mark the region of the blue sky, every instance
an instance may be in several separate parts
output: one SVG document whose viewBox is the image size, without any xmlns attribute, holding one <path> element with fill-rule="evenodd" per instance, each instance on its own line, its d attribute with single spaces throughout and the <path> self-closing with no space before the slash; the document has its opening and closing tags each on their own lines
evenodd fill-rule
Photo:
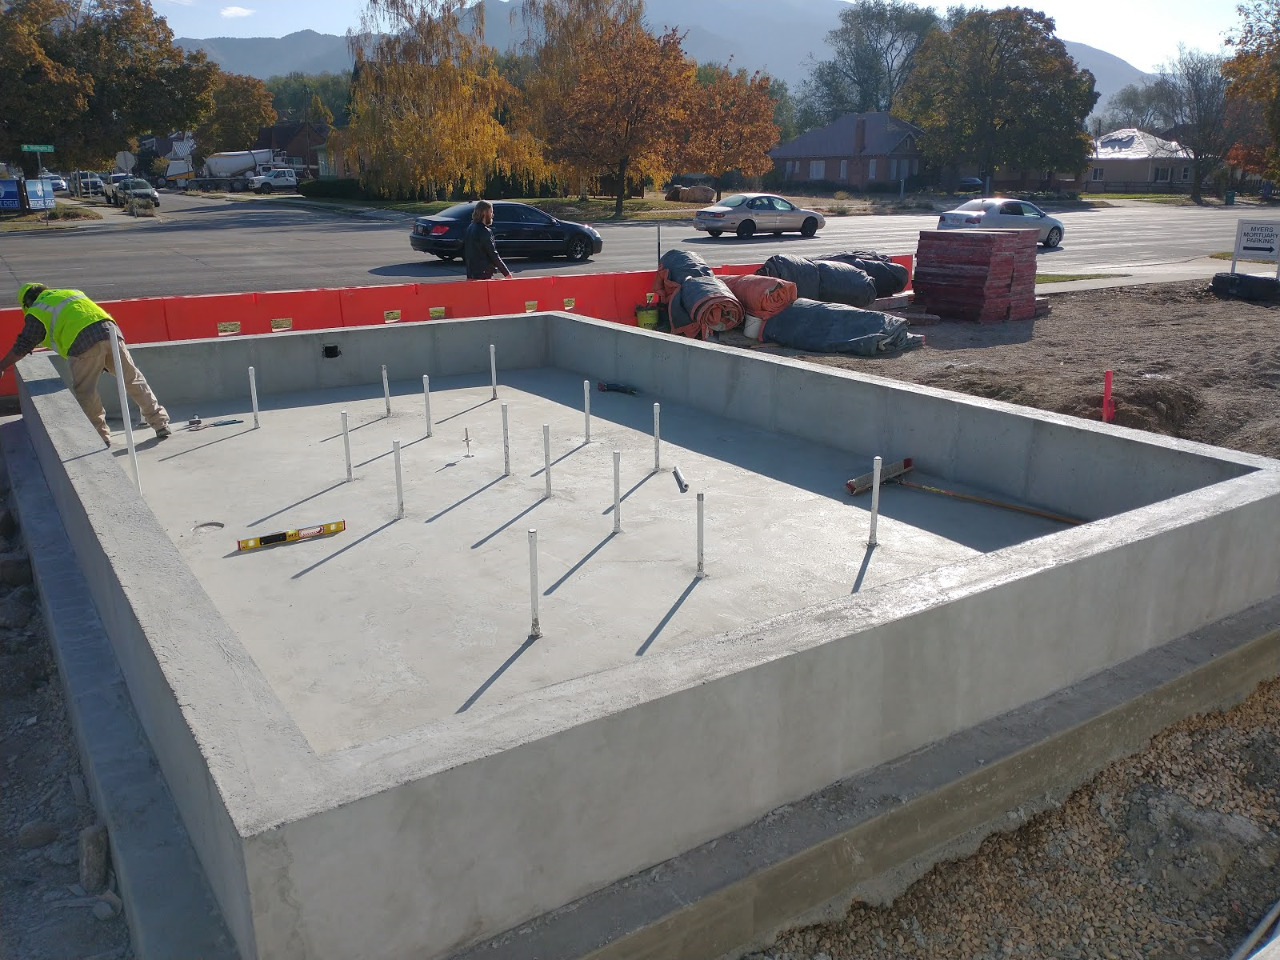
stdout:
<svg viewBox="0 0 1280 960">
<path fill-rule="evenodd" d="M 1179 42 L 1210 52 L 1221 48 L 1224 33 L 1237 26 L 1236 0 L 1164 0 L 1144 4 L 1131 0 L 1020 0 L 1019 5 L 1031 6 L 1056 19 L 1058 36 L 1112 53 L 1144 71 L 1152 71 L 1175 55 Z M 311 0 L 302 6 L 283 0 L 152 0 L 158 12 L 166 18 L 175 35 L 196 38 L 281 36 L 307 27 L 321 33 L 342 34 L 357 24 L 364 5 L 360 0 Z M 1008 4 L 984 2 L 967 5 L 994 8 Z M 945 9 L 946 3 L 922 3 Z"/>
</svg>

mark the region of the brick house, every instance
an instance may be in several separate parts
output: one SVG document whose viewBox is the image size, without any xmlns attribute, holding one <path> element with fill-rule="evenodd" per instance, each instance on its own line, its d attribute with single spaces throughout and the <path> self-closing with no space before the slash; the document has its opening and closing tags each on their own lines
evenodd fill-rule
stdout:
<svg viewBox="0 0 1280 960">
<path fill-rule="evenodd" d="M 1179 144 L 1133 128 L 1126 128 L 1108 133 L 1095 140 L 1084 184 L 1085 191 L 1158 191 L 1190 187 L 1192 163 L 1189 153 Z"/>
<path fill-rule="evenodd" d="M 808 181 L 823 181 L 846 185 L 852 189 L 865 190 L 871 184 L 893 184 L 920 174 L 921 156 L 917 143 L 922 130 L 885 112 L 845 114 L 827 126 L 810 131 L 771 150 L 770 155 L 785 183 L 798 184 Z"/>
</svg>

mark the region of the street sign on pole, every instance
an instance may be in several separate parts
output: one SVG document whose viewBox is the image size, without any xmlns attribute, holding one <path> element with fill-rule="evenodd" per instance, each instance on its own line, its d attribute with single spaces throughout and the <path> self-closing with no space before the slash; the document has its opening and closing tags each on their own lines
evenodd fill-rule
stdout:
<svg viewBox="0 0 1280 960">
<path fill-rule="evenodd" d="M 45 153 L 51 153 L 55 150 L 52 145 L 42 144 L 22 144 L 20 149 L 24 152 Z"/>
<path fill-rule="evenodd" d="M 1277 263 L 1277 278 L 1280 278 L 1280 221 L 1240 220 L 1237 226 L 1237 233 L 1232 262 L 1231 272 L 1236 273 L 1237 260 L 1273 261 Z"/>
</svg>

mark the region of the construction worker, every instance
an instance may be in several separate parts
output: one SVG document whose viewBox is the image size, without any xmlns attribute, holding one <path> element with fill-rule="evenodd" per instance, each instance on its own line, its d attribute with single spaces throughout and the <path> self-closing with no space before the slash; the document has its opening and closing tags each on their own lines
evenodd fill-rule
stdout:
<svg viewBox="0 0 1280 960">
<path fill-rule="evenodd" d="M 105 371 L 117 376 L 111 345 L 111 330 L 115 328 L 119 337 L 120 360 L 128 395 L 138 406 L 160 441 L 171 435 L 168 413 L 158 402 L 142 373 L 138 370 L 111 316 L 81 291 L 70 289 L 50 289 L 39 283 L 26 283 L 19 289 L 18 300 L 24 312 L 24 326 L 8 353 L 0 361 L 0 374 L 39 346 L 50 347 L 69 361 L 73 393 L 85 413 L 107 446 L 111 447 L 111 434 L 98 390 L 99 376 Z"/>
</svg>

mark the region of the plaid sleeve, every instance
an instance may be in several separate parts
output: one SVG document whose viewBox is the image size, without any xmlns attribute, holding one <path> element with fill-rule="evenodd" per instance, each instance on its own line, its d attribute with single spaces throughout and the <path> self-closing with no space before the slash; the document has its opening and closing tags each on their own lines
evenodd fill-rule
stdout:
<svg viewBox="0 0 1280 960">
<path fill-rule="evenodd" d="M 14 342 L 12 351 L 16 354 L 25 355 L 31 353 L 42 343 L 46 336 L 46 331 L 42 322 L 32 314 L 24 314 L 24 325 Z"/>
</svg>

